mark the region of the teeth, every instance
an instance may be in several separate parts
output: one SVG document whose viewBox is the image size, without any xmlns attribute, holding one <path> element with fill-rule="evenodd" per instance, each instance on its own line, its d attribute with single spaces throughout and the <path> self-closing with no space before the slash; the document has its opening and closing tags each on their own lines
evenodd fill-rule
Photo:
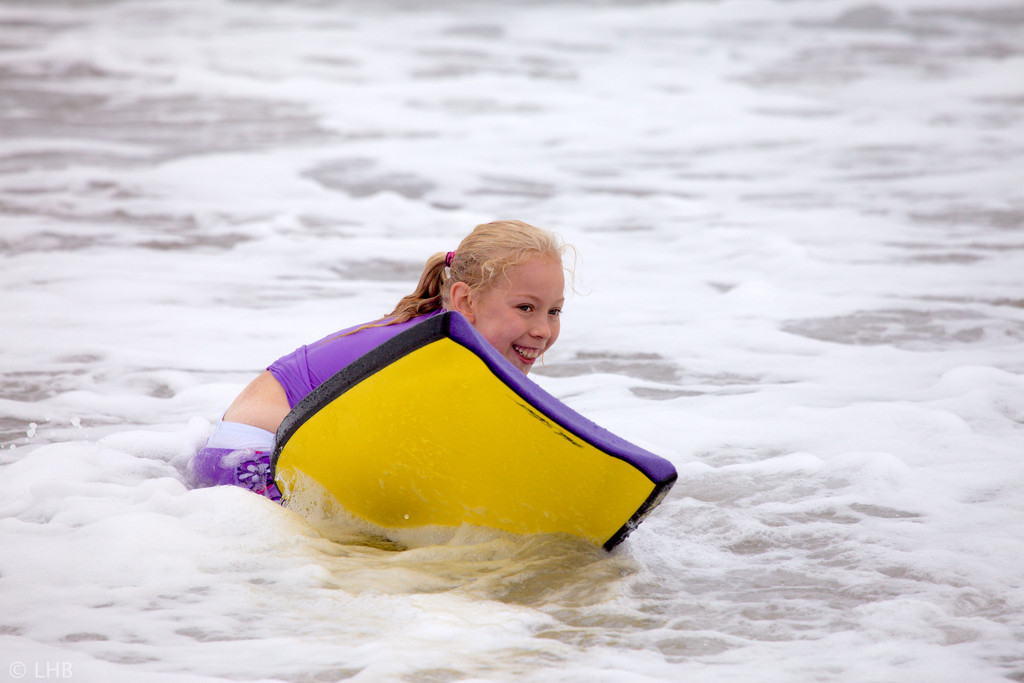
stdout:
<svg viewBox="0 0 1024 683">
<path fill-rule="evenodd" d="M 529 349 L 519 346 L 513 345 L 513 347 L 519 354 L 528 359 L 535 359 L 539 357 L 542 353 L 542 351 L 537 349 Z"/>
</svg>

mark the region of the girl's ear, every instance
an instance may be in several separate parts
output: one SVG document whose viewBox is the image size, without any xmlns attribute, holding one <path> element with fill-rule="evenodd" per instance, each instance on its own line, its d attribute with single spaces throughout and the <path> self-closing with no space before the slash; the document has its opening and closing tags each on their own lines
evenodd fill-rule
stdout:
<svg viewBox="0 0 1024 683">
<path fill-rule="evenodd" d="M 472 289 L 464 282 L 460 281 L 452 284 L 450 291 L 451 310 L 461 313 L 471 325 L 476 321 L 473 312 Z"/>
</svg>

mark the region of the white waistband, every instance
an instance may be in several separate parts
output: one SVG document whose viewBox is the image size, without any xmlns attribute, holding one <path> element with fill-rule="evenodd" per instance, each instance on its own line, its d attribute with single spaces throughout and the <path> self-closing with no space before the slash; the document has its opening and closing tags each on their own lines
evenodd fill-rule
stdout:
<svg viewBox="0 0 1024 683">
<path fill-rule="evenodd" d="M 212 448 L 241 449 L 251 449 L 265 451 L 273 450 L 276 435 L 270 432 L 254 426 L 233 422 L 228 422 L 221 420 L 216 426 L 208 440 L 206 446 Z"/>
</svg>

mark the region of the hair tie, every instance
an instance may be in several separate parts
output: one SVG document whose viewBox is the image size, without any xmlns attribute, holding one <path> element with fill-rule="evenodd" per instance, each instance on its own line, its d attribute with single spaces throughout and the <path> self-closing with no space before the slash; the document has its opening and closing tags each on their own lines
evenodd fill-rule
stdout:
<svg viewBox="0 0 1024 683">
<path fill-rule="evenodd" d="M 453 251 L 448 251 L 445 260 L 445 266 L 450 267 L 455 256 L 457 252 Z"/>
</svg>

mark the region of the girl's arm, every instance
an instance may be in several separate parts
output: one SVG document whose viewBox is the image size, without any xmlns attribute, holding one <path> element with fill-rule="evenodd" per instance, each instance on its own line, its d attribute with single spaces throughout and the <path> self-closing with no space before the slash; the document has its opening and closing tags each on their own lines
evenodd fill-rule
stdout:
<svg viewBox="0 0 1024 683">
<path fill-rule="evenodd" d="M 275 433 L 286 415 L 291 411 L 284 388 L 269 371 L 264 371 L 243 390 L 224 414 L 223 420 L 251 425 Z"/>
</svg>

